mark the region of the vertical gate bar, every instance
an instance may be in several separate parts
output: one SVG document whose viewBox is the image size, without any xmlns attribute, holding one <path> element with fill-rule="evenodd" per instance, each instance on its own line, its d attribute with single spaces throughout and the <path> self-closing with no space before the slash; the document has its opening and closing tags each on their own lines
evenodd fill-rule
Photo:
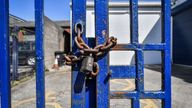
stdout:
<svg viewBox="0 0 192 108">
<path fill-rule="evenodd" d="M 144 63 L 143 50 L 139 49 L 137 49 L 136 54 L 136 90 L 137 90 L 139 94 L 144 91 Z"/>
<path fill-rule="evenodd" d="M 132 104 L 131 104 L 133 108 L 140 108 L 139 96 L 141 92 L 143 89 L 143 77 L 142 72 L 143 74 L 143 70 L 142 68 L 143 64 L 142 59 L 143 61 L 143 57 L 142 53 L 143 54 L 142 50 L 138 49 L 135 51 L 136 55 L 135 57 L 136 61 L 136 81 L 135 79 L 137 93 L 138 93 L 135 98 L 136 99 L 132 99 Z M 138 42 L 138 0 L 130 0 L 130 27 L 131 44 L 135 45 L 136 44 L 137 46 Z"/>
<path fill-rule="evenodd" d="M 72 66 L 72 92 L 71 90 L 72 95 L 71 102 L 72 102 L 71 107 L 74 108 L 85 108 L 85 76 L 82 72 L 79 72 L 80 68 L 80 64 L 76 64 Z M 79 23 L 83 25 L 83 32 L 82 37 L 87 44 L 86 35 L 86 4 L 86 0 L 72 0 L 72 50 L 73 54 L 77 54 L 77 47 L 74 41 L 75 36 L 76 36 L 75 30 L 75 26 L 78 22 Z"/>
<path fill-rule="evenodd" d="M 36 107 L 39 108 L 45 108 L 45 78 L 44 74 L 45 76 L 44 70 L 45 66 L 44 68 L 44 39 L 43 41 L 44 33 L 44 26 L 43 28 L 44 24 L 44 0 L 35 0 L 35 22 L 36 38 Z"/>
<path fill-rule="evenodd" d="M 132 101 L 132 107 L 135 108 L 140 108 L 140 102 L 139 98 L 140 100 L 140 96 L 144 91 L 144 59 L 143 50 L 141 49 L 137 49 L 136 52 L 136 82 L 135 80 L 136 86 L 136 90 L 138 94 L 135 96 L 137 96 L 135 100 L 134 98 Z"/>
<path fill-rule="evenodd" d="M 90 80 L 87 80 L 86 83 L 86 108 L 96 108 L 96 80 L 94 79 Z"/>
<path fill-rule="evenodd" d="M 10 76 L 10 68 L 9 51 L 9 0 L 1 0 L 0 5 L 0 61 L 1 59 L 0 65 L 0 69 L 1 73 L 0 74 L 1 80 L 0 85 L 1 83 L 1 100 L 0 107 L 3 108 L 11 108 L 11 99 Z"/>
<path fill-rule="evenodd" d="M 97 108 L 109 108 L 109 100 L 110 102 L 109 95 L 109 78 L 108 73 L 109 71 L 108 54 L 100 60 L 99 59 L 98 63 L 100 67 L 99 73 L 97 77 Z M 108 35 L 108 0 L 95 0 L 95 27 L 96 35 L 95 35 L 97 40 L 97 44 L 103 44 Z"/>
<path fill-rule="evenodd" d="M 86 95 L 86 99 L 85 97 L 86 101 L 86 108 L 96 108 L 96 79 L 94 78 L 90 80 L 88 78 L 86 81 L 86 94 L 85 92 Z M 92 48 L 96 47 L 95 46 L 95 38 L 88 38 L 88 45 Z"/>
<path fill-rule="evenodd" d="M 171 52 L 170 53 L 171 49 L 171 41 L 170 43 L 171 39 L 171 33 L 170 35 L 171 29 L 170 31 L 171 25 L 170 26 L 171 20 L 170 22 L 171 18 L 171 1 L 169 0 L 162 0 L 162 23 L 163 21 L 162 26 L 162 34 L 163 38 L 162 39 L 164 40 L 162 40 L 165 44 L 165 50 L 163 52 L 163 71 L 164 69 L 163 74 L 163 80 L 162 78 L 163 83 L 161 84 L 163 84 L 162 88 L 165 92 L 165 99 L 163 101 L 163 107 L 166 108 L 171 108 L 171 56 L 170 58 Z"/>
<path fill-rule="evenodd" d="M 138 43 L 138 0 L 130 0 L 130 28 L 131 42 L 132 44 L 137 43 Z"/>
<path fill-rule="evenodd" d="M 131 102 L 131 107 L 134 108 L 140 108 L 140 104 L 139 99 L 135 98 L 136 99 L 132 99 Z"/>
</svg>

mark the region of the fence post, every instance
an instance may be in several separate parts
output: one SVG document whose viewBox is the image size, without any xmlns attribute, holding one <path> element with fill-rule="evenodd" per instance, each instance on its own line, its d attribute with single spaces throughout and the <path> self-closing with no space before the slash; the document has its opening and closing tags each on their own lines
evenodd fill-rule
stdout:
<svg viewBox="0 0 192 108">
<path fill-rule="evenodd" d="M 45 108 L 45 78 L 44 74 L 45 76 L 44 69 L 45 71 L 44 60 L 44 39 L 43 41 L 44 33 L 44 26 L 43 28 L 44 24 L 44 0 L 35 0 L 35 25 L 36 29 L 35 27 L 36 33 L 36 105 L 37 103 L 36 107 L 39 108 Z"/>
<path fill-rule="evenodd" d="M 0 3 L 0 61 L 0 77 L 1 83 L 0 81 L 1 87 L 1 108 L 11 108 L 11 98 L 10 77 L 10 69 L 9 48 L 9 0 L 1 0 Z"/>
<path fill-rule="evenodd" d="M 86 99 L 85 94 L 85 77 L 84 73 L 80 72 L 80 63 L 79 63 L 72 66 L 72 89 L 71 94 L 72 92 L 71 103 L 71 108 L 85 108 Z M 83 28 L 82 30 L 83 30 L 82 38 L 83 38 L 85 42 L 87 42 L 86 39 L 86 6 L 86 0 L 72 0 L 72 33 L 72 53 L 76 55 L 77 55 L 78 51 L 78 49 L 76 45 L 75 44 L 74 39 L 76 35 L 75 30 L 75 25 L 77 24 L 81 24 Z"/>
<path fill-rule="evenodd" d="M 97 108 L 109 108 L 109 103 L 110 99 L 109 94 L 109 69 L 108 54 L 106 54 L 106 56 L 102 58 L 102 59 L 98 61 L 99 66 L 101 67 L 99 71 L 99 73 L 97 77 L 97 83 L 96 81 L 97 89 Z M 108 36 L 108 0 L 95 0 L 95 28 L 96 34 L 94 35 L 98 37 L 95 38 L 98 39 L 96 43 L 99 44 L 103 44 L 107 38 Z"/>
<path fill-rule="evenodd" d="M 162 68 L 163 66 L 163 77 L 162 82 L 163 86 L 162 87 L 164 88 L 162 88 L 165 93 L 165 98 L 163 100 L 163 107 L 166 108 L 171 108 L 171 28 L 170 30 L 171 26 L 171 0 L 162 0 L 162 17 L 161 15 L 162 19 L 162 40 L 164 44 L 165 42 L 165 49 L 163 51 L 162 58 L 163 64 Z"/>
</svg>

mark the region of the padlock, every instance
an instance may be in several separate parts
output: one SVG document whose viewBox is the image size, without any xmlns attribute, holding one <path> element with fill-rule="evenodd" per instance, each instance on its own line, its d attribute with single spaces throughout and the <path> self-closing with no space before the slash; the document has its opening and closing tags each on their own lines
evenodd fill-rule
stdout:
<svg viewBox="0 0 192 108">
<path fill-rule="evenodd" d="M 92 72 L 93 71 L 93 67 L 94 59 L 91 55 L 89 56 L 87 56 L 83 59 L 80 71 L 86 74 L 88 74 Z"/>
</svg>

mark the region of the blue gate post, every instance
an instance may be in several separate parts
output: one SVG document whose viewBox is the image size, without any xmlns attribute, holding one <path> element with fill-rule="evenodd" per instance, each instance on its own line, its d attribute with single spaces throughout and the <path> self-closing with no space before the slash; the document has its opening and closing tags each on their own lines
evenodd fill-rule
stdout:
<svg viewBox="0 0 192 108">
<path fill-rule="evenodd" d="M 1 0 L 0 3 L 0 61 L 0 82 L 1 80 L 0 84 L 1 100 L 1 108 L 11 108 L 11 103 L 10 80 L 10 70 L 9 47 L 9 0 Z"/>
<path fill-rule="evenodd" d="M 132 103 L 132 108 L 140 108 L 140 95 L 143 90 L 144 90 L 143 83 L 144 85 L 143 80 L 144 82 L 143 77 L 143 51 L 141 50 L 142 49 L 136 48 L 135 52 L 136 58 L 136 78 L 135 82 L 137 94 L 135 97 L 136 98 L 133 98 L 131 102 L 132 102 L 131 105 Z M 137 47 L 138 41 L 138 36 L 139 38 L 138 33 L 138 0 L 130 0 L 130 31 L 131 43 L 132 45 L 136 45 Z"/>
<path fill-rule="evenodd" d="M 171 26 L 171 0 L 162 0 L 162 23 L 163 21 L 162 26 L 162 41 L 165 45 L 165 47 L 163 51 L 162 61 L 163 63 L 163 74 L 162 85 L 163 83 L 162 90 L 163 90 L 165 94 L 165 98 L 163 100 L 163 104 L 164 108 L 171 108 L 171 28 L 170 30 Z"/>
<path fill-rule="evenodd" d="M 108 54 L 100 60 L 99 59 L 98 63 L 100 67 L 99 73 L 97 77 L 97 96 L 97 108 L 109 108 L 109 75 L 109 69 Z M 95 34 L 97 41 L 96 43 L 99 44 L 103 44 L 108 36 L 108 0 L 95 0 L 95 28 L 96 34 Z"/>
<path fill-rule="evenodd" d="M 85 93 L 85 76 L 82 72 L 78 71 L 80 70 L 80 65 L 82 64 L 74 64 L 72 67 L 72 89 L 71 94 L 72 92 L 71 101 L 71 108 L 85 108 L 87 100 L 84 98 L 86 98 Z M 78 55 L 78 49 L 74 41 L 74 39 L 76 35 L 75 30 L 75 25 L 76 27 L 78 23 L 79 28 L 80 26 L 84 29 L 80 29 L 83 30 L 82 35 L 82 37 L 87 44 L 86 33 L 86 0 L 72 0 L 72 53 L 76 55 Z"/>
<path fill-rule="evenodd" d="M 45 108 L 45 79 L 44 74 L 45 76 L 44 69 L 45 69 L 44 64 L 44 43 L 43 39 L 44 35 L 44 26 L 43 28 L 44 24 L 44 0 L 35 0 L 35 25 L 36 29 L 35 27 L 36 33 L 36 107 L 39 108 Z"/>
</svg>

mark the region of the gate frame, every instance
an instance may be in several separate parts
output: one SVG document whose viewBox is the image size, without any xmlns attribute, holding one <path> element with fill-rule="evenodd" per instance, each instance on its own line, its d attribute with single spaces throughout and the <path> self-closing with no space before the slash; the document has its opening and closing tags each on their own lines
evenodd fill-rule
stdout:
<svg viewBox="0 0 192 108">
<path fill-rule="evenodd" d="M 132 108 L 140 108 L 140 104 L 139 99 L 144 99 L 148 98 L 153 99 L 162 99 L 164 108 L 171 108 L 171 54 L 170 50 L 171 46 L 170 22 L 171 14 L 171 0 L 162 0 L 162 43 L 158 44 L 138 44 L 138 0 L 130 0 L 130 7 L 131 31 L 131 44 L 122 45 L 118 45 L 112 50 L 132 50 L 136 51 L 137 62 L 135 67 L 121 66 L 110 66 L 111 72 L 111 79 L 116 78 L 136 78 L 136 90 L 132 92 L 125 92 L 119 91 L 113 92 L 109 92 L 109 83 L 108 74 L 109 70 L 108 61 L 108 55 L 99 61 L 99 65 L 106 65 L 100 71 L 98 78 L 92 81 L 85 84 L 84 80 L 78 80 L 86 77 L 78 72 L 79 67 L 80 63 L 73 67 L 72 80 L 72 108 L 86 108 L 90 107 L 94 108 L 109 107 L 109 97 L 115 98 L 122 97 L 128 99 L 132 99 Z M 9 0 L 1 0 L 0 7 L 0 61 L 1 59 L 0 66 L 1 71 L 0 75 L 1 87 L 0 89 L 1 93 L 1 108 L 11 108 L 11 99 L 10 76 L 9 49 Z M 44 66 L 43 36 L 43 28 L 44 22 L 43 17 L 44 5 L 44 0 L 35 0 L 35 15 L 36 37 L 36 77 L 36 88 L 37 108 L 45 108 L 45 89 Z M 144 91 L 143 82 L 144 73 L 143 52 L 144 50 L 153 51 L 162 51 L 163 70 L 162 85 L 162 90 L 158 91 Z M 96 35 L 98 39 L 96 43 L 99 44 L 103 43 L 105 39 L 104 36 L 108 36 L 108 0 L 95 0 Z M 78 22 L 82 22 L 85 28 L 86 14 L 86 0 L 72 0 L 73 20 L 72 25 L 74 30 L 74 24 Z M 85 38 L 85 29 L 84 30 L 83 38 L 87 43 L 92 44 L 93 42 Z M 121 68 L 123 70 L 128 70 L 124 76 L 117 70 Z M 76 53 L 77 49 L 73 47 L 73 52 Z M 76 83 L 82 86 L 75 86 Z M 75 36 L 73 31 L 73 38 Z M 96 89 L 96 91 L 93 90 Z"/>
<path fill-rule="evenodd" d="M 138 41 L 138 0 L 130 0 L 130 18 L 131 40 L 131 44 L 119 44 L 111 50 L 118 51 L 126 51 L 130 50 L 135 51 L 136 57 L 136 66 L 108 66 L 108 55 L 104 58 L 98 61 L 100 66 L 102 66 L 96 80 L 96 84 L 93 82 L 91 87 L 95 86 L 97 91 L 95 93 L 88 91 L 91 90 L 89 82 L 82 86 L 82 91 L 78 93 L 73 91 L 72 96 L 72 108 L 90 108 L 86 105 L 94 104 L 95 105 L 90 107 L 95 108 L 109 108 L 109 98 L 114 99 L 121 97 L 123 99 L 132 99 L 132 108 L 140 108 L 140 99 L 161 99 L 163 108 L 171 108 L 171 55 L 170 51 L 171 43 L 170 44 L 171 39 L 170 28 L 171 28 L 170 24 L 171 12 L 171 0 L 161 0 L 161 7 L 162 29 L 162 42 L 157 44 L 153 43 L 147 44 L 140 44 Z M 162 57 L 162 90 L 154 91 L 144 91 L 144 51 L 161 51 Z M 101 44 L 104 42 L 103 33 L 108 35 L 108 0 L 94 0 L 95 4 L 95 28 L 96 34 L 95 32 L 96 39 L 96 43 Z M 129 92 L 121 91 L 117 91 L 109 92 L 109 81 L 108 77 L 109 67 L 111 72 L 111 79 L 133 78 L 136 79 L 136 90 Z M 72 38 L 74 39 L 75 35 L 74 31 L 74 27 L 77 22 L 83 22 L 84 26 L 86 26 L 86 0 L 72 0 Z M 72 73 L 76 72 L 76 75 L 80 65 L 74 66 Z M 73 52 L 75 55 L 76 49 L 75 44 L 73 40 Z M 86 31 L 84 28 L 83 38 L 87 42 L 85 31 Z M 73 77 L 73 82 L 79 79 L 75 76 L 74 76 Z M 72 91 L 75 87 L 75 83 L 72 83 Z M 91 99 L 89 95 L 96 96 L 96 100 L 93 96 Z M 120 71 L 124 71 L 123 75 Z M 86 82 L 80 82 L 85 84 Z M 89 88 L 87 89 L 84 88 Z"/>
</svg>

